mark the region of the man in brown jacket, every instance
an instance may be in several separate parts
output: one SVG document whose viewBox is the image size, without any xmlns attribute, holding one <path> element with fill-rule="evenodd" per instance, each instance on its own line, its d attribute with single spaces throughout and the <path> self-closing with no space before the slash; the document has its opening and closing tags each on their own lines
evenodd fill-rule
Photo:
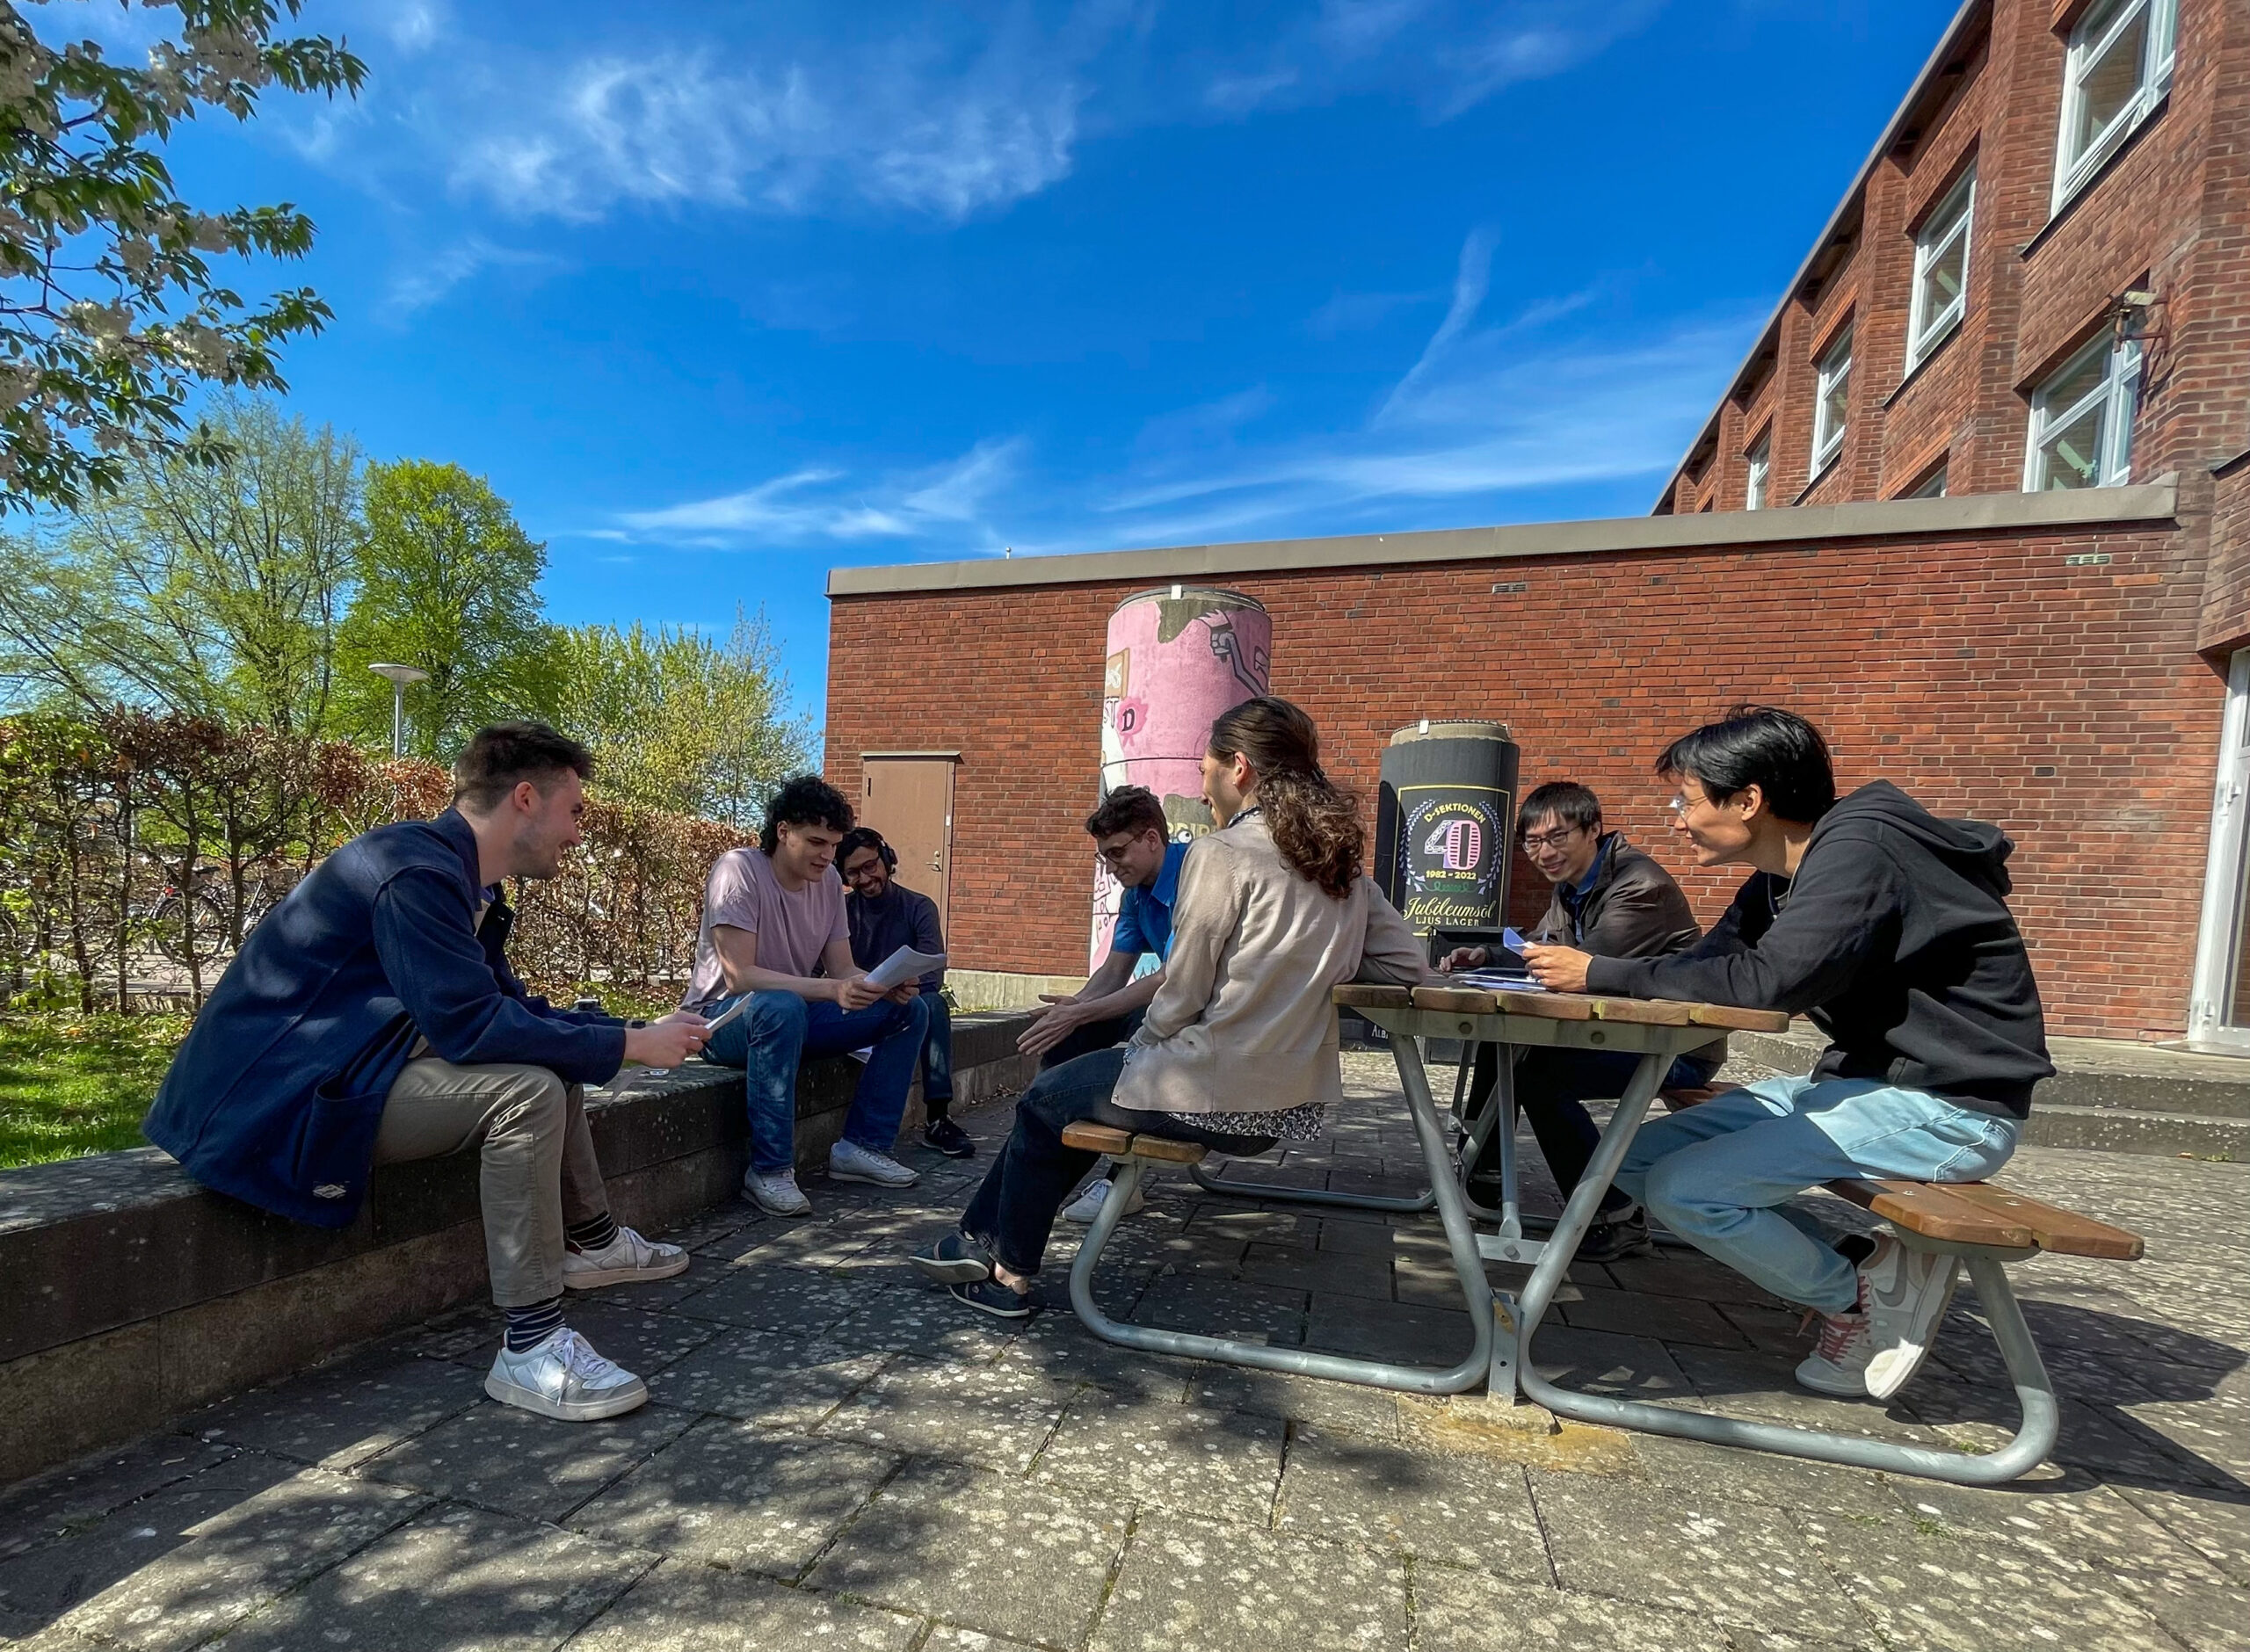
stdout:
<svg viewBox="0 0 2250 1652">
<path fill-rule="evenodd" d="M 1531 938 L 1610 957 L 1655 957 L 1685 951 L 1702 934 L 1685 895 L 1666 869 L 1616 832 L 1604 830 L 1599 799 L 1585 786 L 1558 781 L 1537 787 L 1522 800 L 1517 825 L 1525 853 L 1554 888 L 1550 907 Z M 1575 1187 L 1598 1143 L 1599 1132 L 1583 1103 L 1619 1097 L 1639 1060 L 1632 1054 L 1530 1046 L 1521 1051 L 1514 1070 L 1514 1093 L 1564 1198 Z M 1648 1248 L 1645 1216 L 1626 1196 L 1612 1188 L 1578 1254 L 1589 1261 L 1609 1261 Z M 1726 1057 L 1724 1039 L 1676 1060 L 1665 1082 L 1666 1089 L 1705 1085 Z M 1496 1082 L 1492 1046 L 1479 1047 L 1470 1084 L 1480 1105 Z M 1488 957 L 1484 948 L 1462 948 L 1445 960 L 1445 969 L 1479 967 Z M 1498 1177 L 1499 1142 L 1489 1141 L 1473 1174 L 1480 1177 Z"/>
</svg>

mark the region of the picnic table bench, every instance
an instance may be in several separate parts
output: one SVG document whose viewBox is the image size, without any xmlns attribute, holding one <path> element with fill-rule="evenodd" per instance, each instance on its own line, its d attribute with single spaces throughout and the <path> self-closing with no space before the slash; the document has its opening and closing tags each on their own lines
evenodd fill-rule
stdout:
<svg viewBox="0 0 2250 1652">
<path fill-rule="evenodd" d="M 2006 1275 L 2006 1265 L 2043 1251 L 2130 1261 L 2142 1255 L 2142 1241 L 2130 1232 L 1993 1185 L 1851 1179 L 1829 1188 L 1887 1222 L 1904 1245 L 1962 1258 L 2016 1389 L 2022 1419 L 2010 1443 L 1991 1453 L 1968 1454 L 1577 1392 L 1546 1380 L 1528 1359 L 1529 1345 L 1673 1057 L 1728 1030 L 1783 1031 L 1787 1014 L 1731 1006 L 1463 987 L 1339 986 L 1333 997 L 1388 1031 L 1430 1184 L 1412 1199 L 1280 1187 L 1208 1175 L 1201 1146 L 1081 1123 L 1067 1128 L 1064 1141 L 1116 1159 L 1119 1182 L 1082 1245 L 1070 1276 L 1073 1308 L 1095 1335 L 1124 1346 L 1426 1393 L 1461 1392 L 1483 1380 L 1495 1397 L 1512 1402 L 1518 1390 L 1557 1414 L 1586 1421 L 1976 1485 L 2005 1483 L 2041 1462 L 2054 1443 L 2060 1417 L 2052 1386 Z M 1393 1211 L 1437 1209 L 1475 1331 L 1470 1356 L 1441 1371 L 1132 1325 L 1108 1318 L 1092 1298 L 1092 1272 L 1146 1166 L 1187 1165 L 1203 1187 L 1234 1194 Z M 1526 1235 L 1513 1198 L 1512 1115 L 1502 1059 L 1500 1093 L 1455 1158 L 1441 1127 L 1419 1047 L 1423 1038 L 1607 1049 L 1642 1058 L 1549 1239 Z M 1484 1131 L 1500 1129 L 1505 1203 L 1498 1212 L 1470 1202 L 1464 1185 Z M 1521 1295 L 1492 1292 L 1481 1266 L 1485 1258 L 1534 1264 Z M 1667 1092 L 1670 1105 L 1695 1105 L 1717 1090 Z M 1498 1221 L 1498 1233 L 1477 1235 L 1471 1215 Z"/>
</svg>

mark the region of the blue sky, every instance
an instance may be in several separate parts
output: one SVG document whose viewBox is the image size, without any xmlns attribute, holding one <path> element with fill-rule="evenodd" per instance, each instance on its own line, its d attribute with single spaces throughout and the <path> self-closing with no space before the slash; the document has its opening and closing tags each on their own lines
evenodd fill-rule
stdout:
<svg viewBox="0 0 2250 1652">
<path fill-rule="evenodd" d="M 444 4 L 444 0 L 308 0 L 308 25 L 345 34 L 373 71 L 356 104 L 274 99 L 250 128 L 204 122 L 175 156 L 200 204 L 292 199 L 314 214 L 321 237 L 301 274 L 336 307 L 337 323 L 287 356 L 296 409 L 355 433 L 373 456 L 454 460 L 488 477 L 549 550 L 548 609 L 558 620 L 726 626 L 738 605 L 766 611 L 804 709 L 824 696 L 829 567 L 1644 512 L 1953 10 L 1951 0 L 1325 1 L 1226 6 L 1102 0 L 1071 5 Z"/>
</svg>

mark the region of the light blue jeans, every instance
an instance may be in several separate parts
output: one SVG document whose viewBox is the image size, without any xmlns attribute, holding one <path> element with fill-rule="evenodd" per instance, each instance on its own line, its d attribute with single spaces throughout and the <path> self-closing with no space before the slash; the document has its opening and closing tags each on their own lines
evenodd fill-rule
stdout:
<svg viewBox="0 0 2250 1652">
<path fill-rule="evenodd" d="M 1615 1183 L 1671 1231 L 1783 1300 L 1829 1313 L 1848 1311 L 1858 1300 L 1855 1271 L 1806 1212 L 1780 1207 L 1799 1192 L 1833 1179 L 1869 1177 L 1959 1182 L 1984 1179 L 2005 1163 L 2015 1148 L 2018 1121 L 1963 1108 L 1929 1094 L 1868 1080 L 1784 1076 L 1761 1081 L 1644 1126 L 1628 1148 Z"/>
</svg>

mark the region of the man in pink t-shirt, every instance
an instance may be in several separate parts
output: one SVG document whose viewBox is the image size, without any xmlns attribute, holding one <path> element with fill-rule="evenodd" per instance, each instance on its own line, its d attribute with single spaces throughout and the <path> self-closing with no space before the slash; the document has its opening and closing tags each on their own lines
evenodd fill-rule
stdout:
<svg viewBox="0 0 2250 1652">
<path fill-rule="evenodd" d="M 801 1060 L 872 1048 L 828 1168 L 831 1177 L 893 1187 L 911 1185 L 918 1176 L 891 1157 L 926 1029 L 928 1012 L 912 981 L 889 994 L 868 984 L 851 956 L 842 880 L 832 866 L 837 846 L 854 822 L 845 798 L 816 775 L 789 780 L 768 804 L 759 847 L 727 851 L 710 870 L 694 964 L 683 1004 L 714 1021 L 744 996 L 751 1001 L 741 1017 L 715 1031 L 704 1052 L 708 1059 L 744 1069 L 751 1151 L 744 1194 L 771 1214 L 802 1215 L 811 1208 L 795 1181 L 795 1089 Z"/>
</svg>

